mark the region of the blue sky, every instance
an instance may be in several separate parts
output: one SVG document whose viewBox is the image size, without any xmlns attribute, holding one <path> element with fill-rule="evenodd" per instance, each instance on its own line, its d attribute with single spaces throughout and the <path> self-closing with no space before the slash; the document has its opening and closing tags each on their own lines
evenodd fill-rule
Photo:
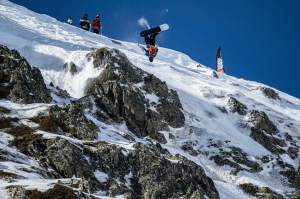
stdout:
<svg viewBox="0 0 300 199">
<path fill-rule="evenodd" d="M 197 0 L 153 0 L 149 1 L 133 0 L 98 1 L 92 0 L 81 1 L 77 0 L 54 0 L 50 1 L 30 0 L 11 0 L 11 2 L 24 6 L 35 12 L 51 16 L 62 22 L 67 22 L 67 18 L 72 18 L 74 23 L 77 27 L 79 20 L 86 12 L 91 22 L 99 13 L 103 28 L 103 35 L 113 39 L 144 43 L 139 34 L 144 28 L 136 22 L 142 17 L 146 19 L 152 28 L 166 22 L 171 28 L 157 36 L 158 45 L 185 53 L 194 60 L 211 68 L 215 69 L 215 59 L 218 48 L 222 45 L 222 53 L 224 65 L 227 74 L 239 78 L 263 83 L 296 97 L 300 99 L 300 82 L 299 78 L 300 70 L 300 27 L 299 0 Z"/>
</svg>

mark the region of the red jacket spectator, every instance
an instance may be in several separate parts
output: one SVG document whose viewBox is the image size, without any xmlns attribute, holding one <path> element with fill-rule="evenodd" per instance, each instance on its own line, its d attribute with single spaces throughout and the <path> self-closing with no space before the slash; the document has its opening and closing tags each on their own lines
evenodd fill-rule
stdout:
<svg viewBox="0 0 300 199">
<path fill-rule="evenodd" d="M 99 34 L 99 31 L 102 27 L 102 25 L 100 21 L 100 17 L 98 14 L 95 19 L 95 20 L 92 21 L 91 26 L 93 26 L 93 32 Z"/>
</svg>

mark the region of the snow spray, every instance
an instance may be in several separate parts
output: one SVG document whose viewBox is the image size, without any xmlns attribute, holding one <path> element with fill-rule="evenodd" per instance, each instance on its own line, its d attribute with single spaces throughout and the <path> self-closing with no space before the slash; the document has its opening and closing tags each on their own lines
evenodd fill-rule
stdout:
<svg viewBox="0 0 300 199">
<path fill-rule="evenodd" d="M 147 20 L 143 17 L 139 19 L 138 22 L 141 26 L 145 27 L 149 27 L 147 28 L 150 29 L 150 27 Z"/>
</svg>

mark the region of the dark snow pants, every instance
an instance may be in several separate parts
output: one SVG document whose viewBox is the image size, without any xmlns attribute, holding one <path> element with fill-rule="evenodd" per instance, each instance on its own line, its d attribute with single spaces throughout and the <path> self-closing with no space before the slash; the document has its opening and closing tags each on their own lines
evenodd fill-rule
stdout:
<svg viewBox="0 0 300 199">
<path fill-rule="evenodd" d="M 101 29 L 93 29 L 93 33 L 99 34 L 100 30 Z"/>
<path fill-rule="evenodd" d="M 146 36 L 145 39 L 146 44 L 153 45 L 154 46 L 156 42 L 155 41 L 155 37 L 160 33 L 155 33 L 151 35 L 149 36 L 151 37 Z"/>
</svg>

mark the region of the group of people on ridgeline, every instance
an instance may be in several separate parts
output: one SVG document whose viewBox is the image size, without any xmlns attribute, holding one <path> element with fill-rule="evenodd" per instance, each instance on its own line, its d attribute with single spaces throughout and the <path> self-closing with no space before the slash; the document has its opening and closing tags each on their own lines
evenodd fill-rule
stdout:
<svg viewBox="0 0 300 199">
<path fill-rule="evenodd" d="M 90 25 L 90 23 L 88 19 L 88 15 L 86 14 L 84 14 L 83 18 L 80 19 L 79 24 L 80 28 L 85 30 L 88 31 L 90 30 L 90 27 L 93 27 L 93 33 L 99 34 L 100 32 L 101 27 L 102 29 L 102 25 L 100 21 L 100 17 L 98 14 L 95 18 L 95 21 L 94 19 Z M 68 19 L 68 24 L 73 25 L 73 21 L 70 17 L 70 19 Z"/>
</svg>

